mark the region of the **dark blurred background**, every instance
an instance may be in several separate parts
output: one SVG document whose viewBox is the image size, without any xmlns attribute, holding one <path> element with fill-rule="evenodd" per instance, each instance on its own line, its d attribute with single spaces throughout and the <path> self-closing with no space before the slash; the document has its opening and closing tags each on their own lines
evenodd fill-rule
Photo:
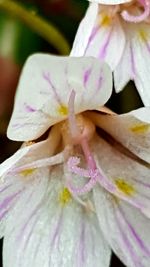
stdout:
<svg viewBox="0 0 150 267">
<path fill-rule="evenodd" d="M 31 54 L 37 52 L 45 52 L 53 54 L 64 54 L 63 51 L 59 51 L 52 43 L 47 41 L 46 38 L 41 37 L 38 31 L 26 23 L 14 12 L 3 8 L 0 3 L 0 152 L 0 162 L 1 162 L 14 153 L 20 145 L 20 143 L 9 141 L 6 136 L 6 130 L 11 115 L 16 88 L 21 69 L 27 57 Z M 88 3 L 86 0 L 18 0 L 17 3 L 24 7 L 31 14 L 35 14 L 36 16 L 40 16 L 48 22 L 53 24 L 65 38 L 68 45 L 71 48 L 78 25 L 86 10 Z M 140 99 L 135 90 L 133 83 L 130 82 L 123 93 L 117 95 L 114 93 L 108 104 L 113 110 L 119 113 L 126 112 L 141 105 Z M 111 267 L 122 267 L 124 266 L 113 254 Z M 67 49 L 64 52 L 67 53 Z M 68 49 L 69 54 L 69 48 Z"/>
</svg>

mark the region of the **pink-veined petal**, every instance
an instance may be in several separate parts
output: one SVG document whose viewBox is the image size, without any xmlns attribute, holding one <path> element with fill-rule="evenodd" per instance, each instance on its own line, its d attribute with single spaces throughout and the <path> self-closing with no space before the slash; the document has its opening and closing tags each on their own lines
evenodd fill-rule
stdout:
<svg viewBox="0 0 150 267">
<path fill-rule="evenodd" d="M 50 153 L 50 147 L 51 143 L 49 137 L 47 140 L 28 146 L 20 148 L 15 154 L 0 165 L 0 173 L 1 177 L 0 190 L 0 221 L 2 226 L 2 231 L 1 235 L 4 235 L 4 229 L 6 224 L 13 216 L 13 209 L 19 206 L 18 211 L 20 214 L 23 208 L 32 203 L 31 207 L 35 207 L 41 200 L 47 187 L 47 183 L 49 176 L 49 169 L 47 168 L 33 169 L 29 169 L 15 173 L 13 170 L 16 168 L 44 157 L 47 157 Z M 27 208 L 25 213 L 23 213 L 25 217 L 28 216 L 29 208 Z M 38 190 L 41 192 L 38 195 Z M 18 213 L 18 219 L 20 216 Z M 10 227 L 11 229 L 11 222 Z"/>
<path fill-rule="evenodd" d="M 150 32 L 149 25 L 145 23 L 143 23 L 136 25 L 129 24 L 125 23 L 124 28 L 126 34 L 126 38 L 127 40 L 123 55 L 114 73 L 115 88 L 117 92 L 121 91 L 125 85 L 129 80 L 133 80 L 142 99 L 144 104 L 149 107 L 150 103 L 150 93 L 149 86 L 150 80 L 149 76 L 150 68 Z"/>
<path fill-rule="evenodd" d="M 92 212 L 86 210 L 72 199 L 71 195 L 62 196 L 64 193 L 64 187 L 63 182 L 59 180 L 62 179 L 62 167 L 57 167 L 52 170 L 51 176 L 45 197 L 41 206 L 23 223 L 23 220 L 16 225 L 16 217 L 19 213 L 14 213 L 14 223 L 12 220 L 13 228 L 5 237 L 3 250 L 4 267 L 8 267 L 13 266 L 17 267 L 21 266 L 23 267 L 30 266 L 35 267 L 39 266 L 50 267 L 57 267 L 61 265 L 63 267 L 82 267 L 89 267 L 93 266 L 98 267 L 108 267 L 109 265 L 111 252 L 104 239 L 99 227 L 96 215 Z"/>
<path fill-rule="evenodd" d="M 98 187 L 94 189 L 94 195 L 95 205 L 97 213 L 99 219 L 99 223 L 105 237 L 112 249 L 126 266 L 131 267 L 149 267 L 150 253 L 150 237 L 149 233 L 150 229 L 150 220 L 137 210 L 125 202 L 115 198 L 110 194 L 103 190 Z"/>
<path fill-rule="evenodd" d="M 87 56 L 93 56 L 99 59 L 103 60 L 109 64 L 113 71 L 118 64 L 123 52 L 125 44 L 125 36 L 124 32 L 117 15 L 113 17 L 110 16 L 107 7 L 103 8 L 97 4 L 97 11 L 95 4 L 91 5 L 79 27 L 73 46 L 72 50 L 71 55 L 78 56 L 84 55 Z M 94 15 L 92 18 L 92 22 L 89 28 L 89 23 L 91 20 L 91 14 L 93 10 Z M 96 19 L 93 25 L 93 17 Z"/>
<path fill-rule="evenodd" d="M 138 109 L 122 115 L 116 115 L 118 114 L 110 115 L 106 115 L 106 114 L 98 116 L 96 114 L 96 124 L 103 129 L 112 136 L 115 140 L 119 142 L 140 158 L 149 163 L 150 163 L 150 108 L 148 107 L 145 107 Z"/>
<path fill-rule="evenodd" d="M 24 141 L 36 139 L 40 136 L 52 125 L 67 118 L 68 116 L 68 103 L 71 92 L 73 89 L 76 95 L 75 102 L 75 114 L 79 113 L 85 110 L 95 109 L 105 103 L 111 95 L 112 89 L 112 80 L 110 68 L 98 60 L 91 57 L 87 58 L 60 57 L 41 54 L 30 56 L 24 67 L 18 88 L 14 109 L 8 129 L 8 138 L 15 140 L 20 140 Z"/>
<path fill-rule="evenodd" d="M 86 50 L 87 45 L 89 41 L 89 39 L 93 30 L 98 13 L 99 9 L 99 5 L 95 3 L 90 3 L 84 18 L 82 20 L 80 24 L 77 32 L 75 38 L 72 49 L 70 53 L 70 56 L 74 56 L 79 57 L 84 55 Z"/>
<path fill-rule="evenodd" d="M 113 190 L 107 186 L 106 186 L 100 181 L 101 186 L 105 188 L 106 190 L 110 192 L 115 196 L 128 202 L 139 210 L 148 217 L 150 217 L 150 181 L 149 176 L 150 170 L 149 166 L 146 166 L 132 158 L 122 150 L 116 144 L 112 142 L 106 134 L 103 134 L 102 137 L 95 138 L 95 142 L 93 145 L 93 154 L 96 161 L 97 167 L 101 169 L 103 173 L 107 178 L 114 186 Z"/>
</svg>

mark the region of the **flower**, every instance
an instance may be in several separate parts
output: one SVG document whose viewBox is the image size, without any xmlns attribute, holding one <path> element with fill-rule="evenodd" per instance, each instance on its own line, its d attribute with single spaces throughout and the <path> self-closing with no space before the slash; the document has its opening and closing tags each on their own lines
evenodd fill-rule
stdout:
<svg viewBox="0 0 150 267">
<path fill-rule="evenodd" d="M 8 130 L 8 137 L 20 141 L 26 141 L 23 145 L 15 154 L 0 165 L 1 182 L 0 187 L 0 211 L 1 225 L 0 232 L 4 239 L 3 253 L 4 267 L 24 267 L 28 266 L 37 267 L 60 266 L 105 267 L 109 266 L 112 248 L 121 260 L 129 267 L 148 267 L 150 255 L 150 239 L 149 235 L 150 223 L 149 175 L 150 147 L 149 137 L 150 133 L 150 108 L 142 108 L 120 116 L 105 110 L 103 106 L 110 96 L 112 83 L 111 78 L 111 72 L 107 65 L 94 58 L 88 58 L 54 57 L 40 54 L 30 57 L 25 66 L 20 80 L 13 113 Z"/>
<path fill-rule="evenodd" d="M 129 80 L 133 80 L 142 99 L 144 104 L 148 106 L 150 105 L 149 75 L 150 69 L 150 0 L 132 1 L 116 1 L 102 0 L 90 1 L 91 2 L 86 14 L 79 27 L 73 46 L 71 53 L 72 56 L 94 56 L 97 58 L 105 60 L 110 66 L 113 72 L 115 88 L 116 92 L 120 92 L 128 82 Z"/>
</svg>

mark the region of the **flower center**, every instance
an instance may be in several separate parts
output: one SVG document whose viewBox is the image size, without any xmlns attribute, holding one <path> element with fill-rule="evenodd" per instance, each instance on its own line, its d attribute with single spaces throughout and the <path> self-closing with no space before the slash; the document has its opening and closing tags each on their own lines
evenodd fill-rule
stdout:
<svg viewBox="0 0 150 267">
<path fill-rule="evenodd" d="M 79 196 L 86 194 L 91 191 L 98 181 L 103 187 L 108 189 L 110 192 L 114 191 L 114 185 L 106 178 L 101 169 L 97 167 L 94 157 L 93 157 L 90 144 L 92 140 L 95 133 L 95 126 L 94 122 L 86 116 L 86 113 L 75 115 L 74 108 L 75 97 L 75 93 L 76 92 L 72 91 L 69 98 L 68 107 L 68 120 L 59 123 L 55 125 L 51 128 L 48 140 L 50 147 L 50 154 L 48 158 L 44 158 L 37 160 L 31 162 L 21 166 L 13 168 L 10 172 L 15 174 L 19 172 L 20 174 L 24 175 L 33 172 L 31 171 L 38 168 L 49 167 L 54 165 L 61 164 L 64 168 L 65 184 L 65 188 L 69 191 L 76 200 L 86 207 L 87 205 Z M 80 182 L 83 182 L 81 187 L 75 187 L 73 184 L 76 176 L 81 179 Z M 66 190 L 62 196 L 63 202 L 68 201 L 68 195 Z M 62 149 L 62 151 L 57 154 L 56 153 Z M 37 145 L 31 143 L 31 146 Z M 88 203 L 88 207 L 92 205 L 90 204 Z"/>
<path fill-rule="evenodd" d="M 99 176 L 95 161 L 90 150 L 89 142 L 91 138 L 92 138 L 95 131 L 95 125 L 89 120 L 82 115 L 79 115 L 75 116 L 74 107 L 75 96 L 75 92 L 73 91 L 72 90 L 69 100 L 69 115 L 68 119 L 63 126 L 67 126 L 66 127 L 62 127 L 67 129 L 67 134 L 65 134 L 64 128 L 63 131 L 63 136 L 66 142 L 70 145 L 75 146 L 73 145 L 78 145 L 81 147 L 83 155 L 84 155 L 86 166 L 87 164 L 87 169 L 81 168 L 77 166 L 80 162 L 80 158 L 76 157 L 68 157 L 67 163 L 67 167 L 71 174 L 67 174 L 66 178 L 67 186 L 69 190 L 75 197 L 78 195 L 84 194 L 90 191 L 93 187 L 97 181 Z M 71 173 L 75 174 L 81 177 L 86 177 L 89 179 L 87 183 L 82 187 L 80 188 L 76 188 L 72 186 L 72 178 Z"/>
</svg>

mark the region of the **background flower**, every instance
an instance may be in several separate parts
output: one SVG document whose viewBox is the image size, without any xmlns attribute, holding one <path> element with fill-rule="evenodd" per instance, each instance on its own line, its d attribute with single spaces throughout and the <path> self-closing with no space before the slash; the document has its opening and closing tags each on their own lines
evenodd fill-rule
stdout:
<svg viewBox="0 0 150 267">
<path fill-rule="evenodd" d="M 116 1 L 116 5 L 110 5 L 108 0 L 104 6 L 105 1 L 96 1 L 89 1 L 91 2 L 86 14 L 79 27 L 71 53 L 72 56 L 93 56 L 107 61 L 114 73 L 114 84 L 116 92 L 120 92 L 130 80 L 134 81 L 137 89 L 145 105 L 149 106 L 150 102 L 149 79 L 149 61 L 150 55 L 149 50 L 150 32 L 149 28 L 150 10 L 150 5 L 149 1 L 139 3 L 139 1 L 132 1 L 128 4 L 120 4 Z M 143 10 L 146 4 L 145 13 Z"/>
</svg>

